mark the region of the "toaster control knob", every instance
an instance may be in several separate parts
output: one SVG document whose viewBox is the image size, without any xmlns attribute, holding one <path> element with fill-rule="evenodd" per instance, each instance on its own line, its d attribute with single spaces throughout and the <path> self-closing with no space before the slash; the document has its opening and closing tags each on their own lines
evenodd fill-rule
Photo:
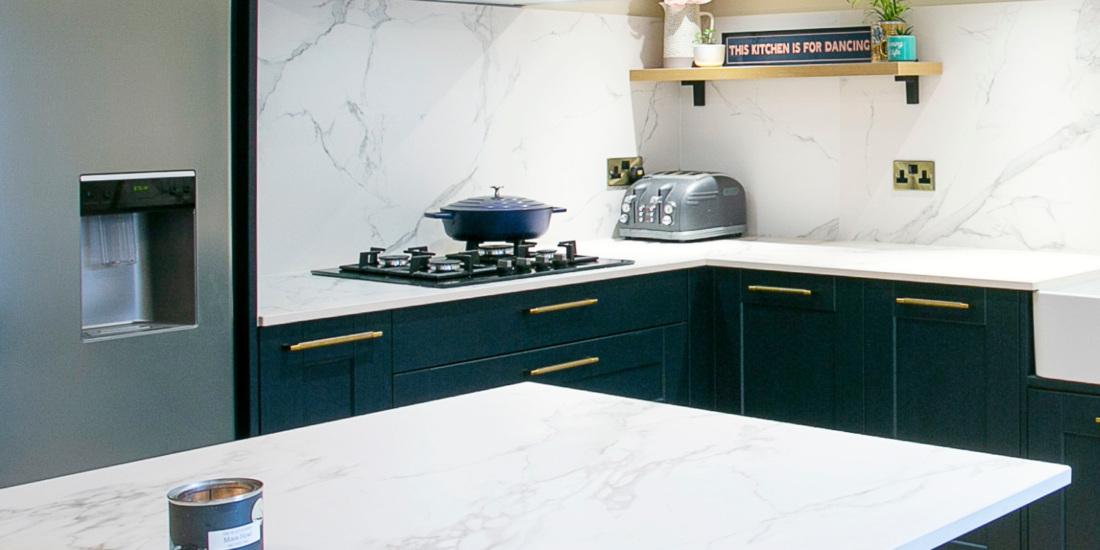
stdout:
<svg viewBox="0 0 1100 550">
<path fill-rule="evenodd" d="M 619 218 L 619 222 L 623 224 L 629 223 L 628 222 L 630 217 L 626 214 L 622 214 Z"/>
<path fill-rule="evenodd" d="M 661 219 L 661 224 L 667 226 L 668 226 L 672 225 L 673 221 L 672 216 L 668 215 L 664 215 Z"/>
<path fill-rule="evenodd" d="M 675 206 L 673 203 L 666 203 L 663 207 L 663 212 L 666 214 L 672 214 Z"/>
<path fill-rule="evenodd" d="M 651 196 L 649 202 L 652 204 L 659 202 L 660 198 L 659 196 Z"/>
<path fill-rule="evenodd" d="M 623 203 L 621 208 L 622 212 L 626 213 L 630 212 L 631 208 L 630 204 L 628 203 Z"/>
</svg>

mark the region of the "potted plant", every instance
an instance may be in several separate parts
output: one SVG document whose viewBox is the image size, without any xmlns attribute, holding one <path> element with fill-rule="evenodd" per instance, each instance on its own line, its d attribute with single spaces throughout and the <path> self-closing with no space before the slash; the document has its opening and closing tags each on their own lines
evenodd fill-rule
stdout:
<svg viewBox="0 0 1100 550">
<path fill-rule="evenodd" d="M 894 61 L 909 62 L 916 61 L 916 37 L 912 34 L 913 28 L 906 25 L 897 35 L 887 36 L 887 45 L 888 61 Z"/>
<path fill-rule="evenodd" d="M 848 0 L 854 8 L 865 4 L 865 12 L 868 19 L 874 19 L 871 25 L 871 45 L 872 61 L 888 61 L 887 42 L 888 37 L 898 35 L 907 26 L 903 16 L 910 8 L 907 0 Z"/>
<path fill-rule="evenodd" d="M 699 67 L 715 67 L 722 66 L 725 61 L 724 51 L 725 49 L 723 45 L 717 43 L 714 34 L 714 28 L 704 29 L 696 34 L 695 41 L 693 48 L 695 65 Z"/>
</svg>

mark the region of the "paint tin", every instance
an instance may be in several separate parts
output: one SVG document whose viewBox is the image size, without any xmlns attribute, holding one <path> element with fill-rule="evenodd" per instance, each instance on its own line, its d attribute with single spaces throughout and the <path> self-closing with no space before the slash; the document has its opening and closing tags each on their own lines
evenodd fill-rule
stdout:
<svg viewBox="0 0 1100 550">
<path fill-rule="evenodd" d="M 244 478 L 234 478 L 202 481 L 175 488 L 168 493 L 170 550 L 263 550 L 262 518 L 263 514 L 262 481 Z"/>
</svg>

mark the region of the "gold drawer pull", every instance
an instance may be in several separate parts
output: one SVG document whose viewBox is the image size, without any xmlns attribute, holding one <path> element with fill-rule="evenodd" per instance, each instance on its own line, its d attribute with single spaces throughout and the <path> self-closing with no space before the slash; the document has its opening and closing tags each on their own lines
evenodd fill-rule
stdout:
<svg viewBox="0 0 1100 550">
<path fill-rule="evenodd" d="M 1098 417 L 1095 419 L 1096 423 L 1100 424 L 1100 417 Z"/>
<path fill-rule="evenodd" d="M 807 296 L 812 296 L 812 290 L 792 288 L 778 287 L 754 285 L 748 286 L 748 290 L 754 292 L 761 292 L 772 293 L 789 294 Z"/>
<path fill-rule="evenodd" d="M 540 368 L 529 371 L 527 374 L 531 376 L 535 376 L 579 367 L 592 364 L 599 362 L 599 357 L 589 357 L 586 358 L 570 362 Z"/>
<path fill-rule="evenodd" d="M 911 298 L 897 298 L 895 303 L 906 305 L 911 305 L 933 307 L 956 309 L 969 309 L 969 304 L 961 302 L 934 300 Z"/>
<path fill-rule="evenodd" d="M 528 314 L 537 314 L 546 313 L 570 309 L 594 305 L 598 303 L 598 299 L 586 299 L 578 301 L 546 306 L 532 308 L 528 310 Z"/>
<path fill-rule="evenodd" d="M 309 341 L 287 346 L 288 351 L 298 351 L 347 343 L 378 338 L 383 336 L 383 331 L 371 331 L 361 333 Z"/>
</svg>

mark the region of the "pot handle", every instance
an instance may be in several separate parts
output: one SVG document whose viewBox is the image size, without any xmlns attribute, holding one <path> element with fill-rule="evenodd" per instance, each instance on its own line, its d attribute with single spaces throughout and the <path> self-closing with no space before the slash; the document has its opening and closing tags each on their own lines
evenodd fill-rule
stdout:
<svg viewBox="0 0 1100 550">
<path fill-rule="evenodd" d="M 567 209 L 563 207 L 552 207 L 552 213 L 563 213 L 567 211 Z"/>
<path fill-rule="evenodd" d="M 428 212 L 424 213 L 424 218 L 441 219 L 453 219 L 453 213 L 447 212 Z"/>
</svg>

